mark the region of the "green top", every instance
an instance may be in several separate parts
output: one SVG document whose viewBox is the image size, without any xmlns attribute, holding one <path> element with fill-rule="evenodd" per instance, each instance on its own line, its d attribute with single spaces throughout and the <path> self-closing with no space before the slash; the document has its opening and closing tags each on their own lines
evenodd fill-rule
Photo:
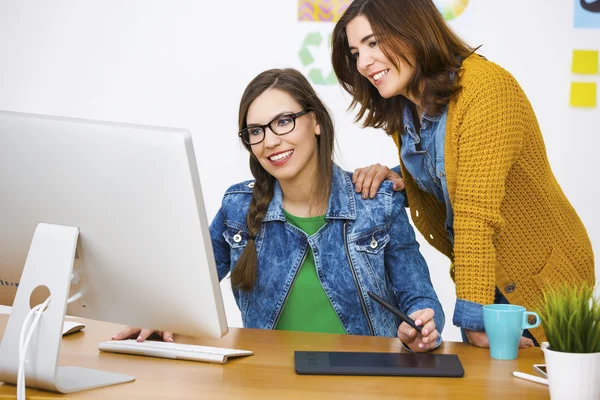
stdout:
<svg viewBox="0 0 600 400">
<path fill-rule="evenodd" d="M 308 252 L 293 284 L 275 329 L 284 330 L 346 334 L 345 330 L 333 308 L 318 278 L 313 253 L 309 246 Z M 287 221 L 292 225 L 300 229 L 310 236 L 317 232 L 326 223 L 325 216 L 307 217 L 296 217 L 284 211 Z"/>
</svg>

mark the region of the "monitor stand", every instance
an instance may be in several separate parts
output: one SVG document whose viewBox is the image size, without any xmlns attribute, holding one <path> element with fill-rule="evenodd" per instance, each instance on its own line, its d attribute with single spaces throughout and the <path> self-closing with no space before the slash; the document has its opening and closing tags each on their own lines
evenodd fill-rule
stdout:
<svg viewBox="0 0 600 400">
<path fill-rule="evenodd" d="M 26 386 L 61 393 L 70 393 L 100 387 L 134 381 L 135 377 L 126 375 L 85 368 L 70 366 L 57 367 L 62 337 L 62 331 L 66 310 L 79 231 L 76 227 L 39 223 L 34 234 L 12 309 L 0 347 L 0 381 L 11 384 L 17 384 L 19 357 L 19 341 L 21 328 L 30 309 L 30 297 L 33 291 L 40 286 L 46 286 L 51 294 L 50 304 L 43 314 L 30 341 L 25 366 Z"/>
</svg>

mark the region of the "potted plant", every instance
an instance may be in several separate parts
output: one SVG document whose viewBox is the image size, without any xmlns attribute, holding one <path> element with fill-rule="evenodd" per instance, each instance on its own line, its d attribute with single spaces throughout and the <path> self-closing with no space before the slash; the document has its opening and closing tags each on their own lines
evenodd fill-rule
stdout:
<svg viewBox="0 0 600 400">
<path fill-rule="evenodd" d="M 546 363 L 550 395 L 553 400 L 570 399 L 600 399 L 600 299 L 594 297 L 594 291 L 592 286 L 573 287 L 564 285 L 562 288 L 545 291 L 543 302 L 540 312 L 541 322 L 549 344 L 542 344 Z"/>
</svg>

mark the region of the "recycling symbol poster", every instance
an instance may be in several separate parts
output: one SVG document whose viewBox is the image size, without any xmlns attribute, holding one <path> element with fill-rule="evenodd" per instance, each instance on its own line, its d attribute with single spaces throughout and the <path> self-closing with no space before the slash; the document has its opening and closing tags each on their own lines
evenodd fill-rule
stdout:
<svg viewBox="0 0 600 400">
<path fill-rule="evenodd" d="M 331 65 L 331 34 L 336 22 L 347 8 L 351 0 L 298 0 L 298 21 L 302 23 L 297 24 L 300 41 L 297 51 L 297 68 L 304 73 L 313 85 L 322 86 L 328 86 L 337 85 L 337 80 Z"/>
</svg>

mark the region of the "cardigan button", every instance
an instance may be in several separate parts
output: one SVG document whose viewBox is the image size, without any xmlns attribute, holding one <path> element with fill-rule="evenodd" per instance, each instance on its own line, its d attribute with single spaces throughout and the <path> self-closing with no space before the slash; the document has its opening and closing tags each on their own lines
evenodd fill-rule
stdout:
<svg viewBox="0 0 600 400">
<path fill-rule="evenodd" d="M 512 283 L 510 283 L 505 287 L 505 291 L 508 293 L 510 293 L 514 292 L 516 288 L 516 284 Z"/>
</svg>

